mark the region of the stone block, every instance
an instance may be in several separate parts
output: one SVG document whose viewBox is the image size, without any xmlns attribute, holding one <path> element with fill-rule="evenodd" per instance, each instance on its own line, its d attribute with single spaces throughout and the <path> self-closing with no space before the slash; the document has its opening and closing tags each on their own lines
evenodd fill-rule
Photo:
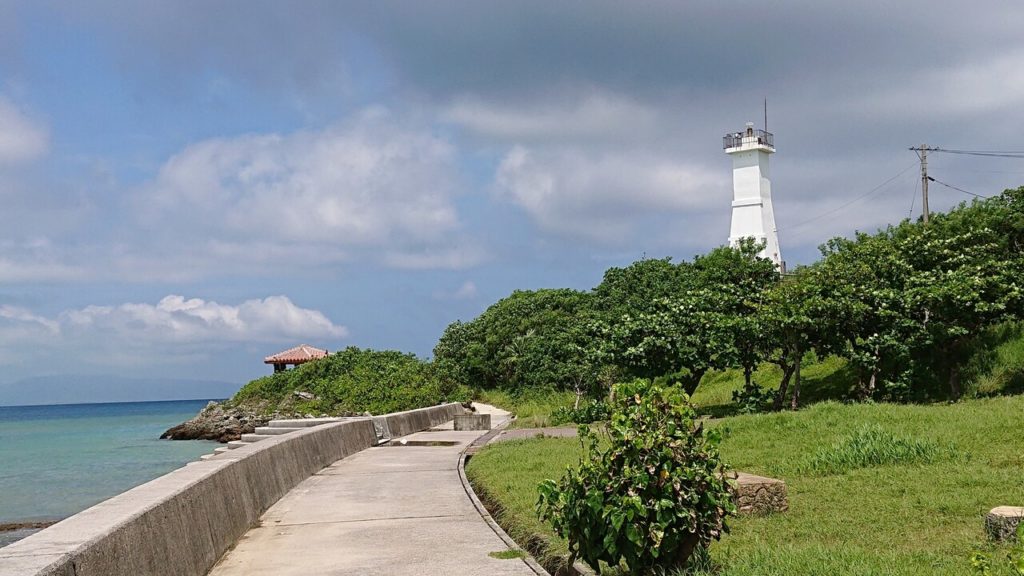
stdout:
<svg viewBox="0 0 1024 576">
<path fill-rule="evenodd" d="M 491 430 L 491 414 L 478 414 L 472 413 L 470 414 L 459 414 L 454 416 L 454 430 L 459 431 L 468 431 Z"/>
<path fill-rule="evenodd" d="M 788 508 L 788 501 L 786 483 L 781 480 L 739 472 L 736 479 L 737 488 L 736 499 L 737 509 L 740 514 L 747 515 L 767 514 L 777 512 L 785 512 Z"/>
<path fill-rule="evenodd" d="M 1004 541 L 1013 541 L 1017 539 L 1017 529 L 1024 515 L 1024 507 L 1001 506 L 992 509 L 985 517 L 985 529 L 990 539 L 1001 542 Z"/>
</svg>

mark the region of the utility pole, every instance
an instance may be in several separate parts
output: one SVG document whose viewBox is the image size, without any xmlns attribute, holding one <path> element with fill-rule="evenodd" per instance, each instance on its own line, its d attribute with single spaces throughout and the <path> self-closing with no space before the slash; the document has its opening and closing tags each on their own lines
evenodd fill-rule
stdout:
<svg viewBox="0 0 1024 576">
<path fill-rule="evenodd" d="M 927 171 L 927 152 L 939 150 L 937 147 L 930 147 L 922 143 L 919 147 L 912 147 L 909 149 L 916 152 L 920 160 L 921 168 L 922 192 L 923 222 L 926 226 L 929 221 L 928 188 L 929 177 Z"/>
</svg>

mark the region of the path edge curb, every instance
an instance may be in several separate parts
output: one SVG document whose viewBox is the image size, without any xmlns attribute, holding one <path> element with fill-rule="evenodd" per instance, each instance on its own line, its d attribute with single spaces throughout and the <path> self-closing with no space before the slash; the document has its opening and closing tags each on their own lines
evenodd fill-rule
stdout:
<svg viewBox="0 0 1024 576">
<path fill-rule="evenodd" d="M 465 473 L 465 461 L 470 457 L 480 448 L 501 432 L 512 420 L 510 419 L 496 427 L 486 434 L 479 437 L 463 450 L 459 456 L 458 471 L 460 480 L 467 495 L 478 513 L 491 529 L 510 549 L 520 551 L 525 555 L 520 558 L 537 576 L 552 576 L 530 554 L 513 540 L 496 521 L 476 495 Z"/>
</svg>

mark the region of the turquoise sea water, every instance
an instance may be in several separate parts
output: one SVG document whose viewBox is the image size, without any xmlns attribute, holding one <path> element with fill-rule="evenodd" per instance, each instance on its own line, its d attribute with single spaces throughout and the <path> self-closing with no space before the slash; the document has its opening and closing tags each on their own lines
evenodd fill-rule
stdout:
<svg viewBox="0 0 1024 576">
<path fill-rule="evenodd" d="M 0 523 L 61 519 L 117 494 L 175 469 L 213 450 L 218 444 L 205 441 L 177 441 L 159 440 L 160 434 L 168 428 L 192 417 L 206 404 L 206 400 L 0 407 Z M 25 531 L 0 533 L 0 546 L 27 535 Z"/>
</svg>

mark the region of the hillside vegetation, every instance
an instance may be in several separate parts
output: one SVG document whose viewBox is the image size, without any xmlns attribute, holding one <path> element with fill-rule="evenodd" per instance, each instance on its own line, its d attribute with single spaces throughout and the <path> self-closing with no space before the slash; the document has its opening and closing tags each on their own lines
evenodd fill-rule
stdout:
<svg viewBox="0 0 1024 576">
<path fill-rule="evenodd" d="M 822 260 L 782 276 L 752 242 L 715 249 L 688 262 L 674 263 L 669 259 L 638 261 L 626 267 L 609 269 L 599 285 L 590 291 L 558 290 L 516 291 L 470 321 L 450 324 L 434 349 L 435 361 L 445 377 L 477 390 L 479 395 L 525 405 L 555 393 L 572 393 L 574 405 L 588 398 L 603 400 L 614 383 L 637 377 L 677 383 L 694 398 L 717 396 L 713 413 L 727 413 L 734 394 L 746 409 L 796 409 L 805 402 L 818 400 L 929 402 L 1024 388 L 1020 319 L 1024 310 L 1024 253 L 1024 187 L 934 215 L 928 225 L 908 220 L 874 233 L 834 239 L 821 246 Z"/>
<path fill-rule="evenodd" d="M 380 412 L 471 395 L 530 413 L 537 424 L 551 423 L 555 403 L 566 409 L 604 401 L 613 384 L 638 377 L 678 384 L 712 415 L 740 411 L 793 409 L 818 400 L 926 402 L 1024 389 L 1024 346 L 1018 321 L 1024 311 L 1024 295 L 1019 278 L 1024 277 L 1024 187 L 935 214 L 928 226 L 908 220 L 874 233 L 834 239 L 822 246 L 822 260 L 782 277 L 752 241 L 720 248 L 680 264 L 667 259 L 646 259 L 608 271 L 593 290 L 549 289 L 513 292 L 470 321 L 455 321 L 441 334 L 430 363 L 400 352 L 351 349 L 291 371 L 258 379 L 245 386 L 231 401 L 274 411 L 319 413 Z"/>
<path fill-rule="evenodd" d="M 356 414 L 366 412 L 380 414 L 428 406 L 449 401 L 466 401 L 469 393 L 450 380 L 441 377 L 433 364 L 419 359 L 415 355 L 392 351 L 376 351 L 350 347 L 322 359 L 254 380 L 242 387 L 228 403 L 230 405 L 255 407 L 264 413 L 328 414 L 333 415 Z"/>
</svg>

